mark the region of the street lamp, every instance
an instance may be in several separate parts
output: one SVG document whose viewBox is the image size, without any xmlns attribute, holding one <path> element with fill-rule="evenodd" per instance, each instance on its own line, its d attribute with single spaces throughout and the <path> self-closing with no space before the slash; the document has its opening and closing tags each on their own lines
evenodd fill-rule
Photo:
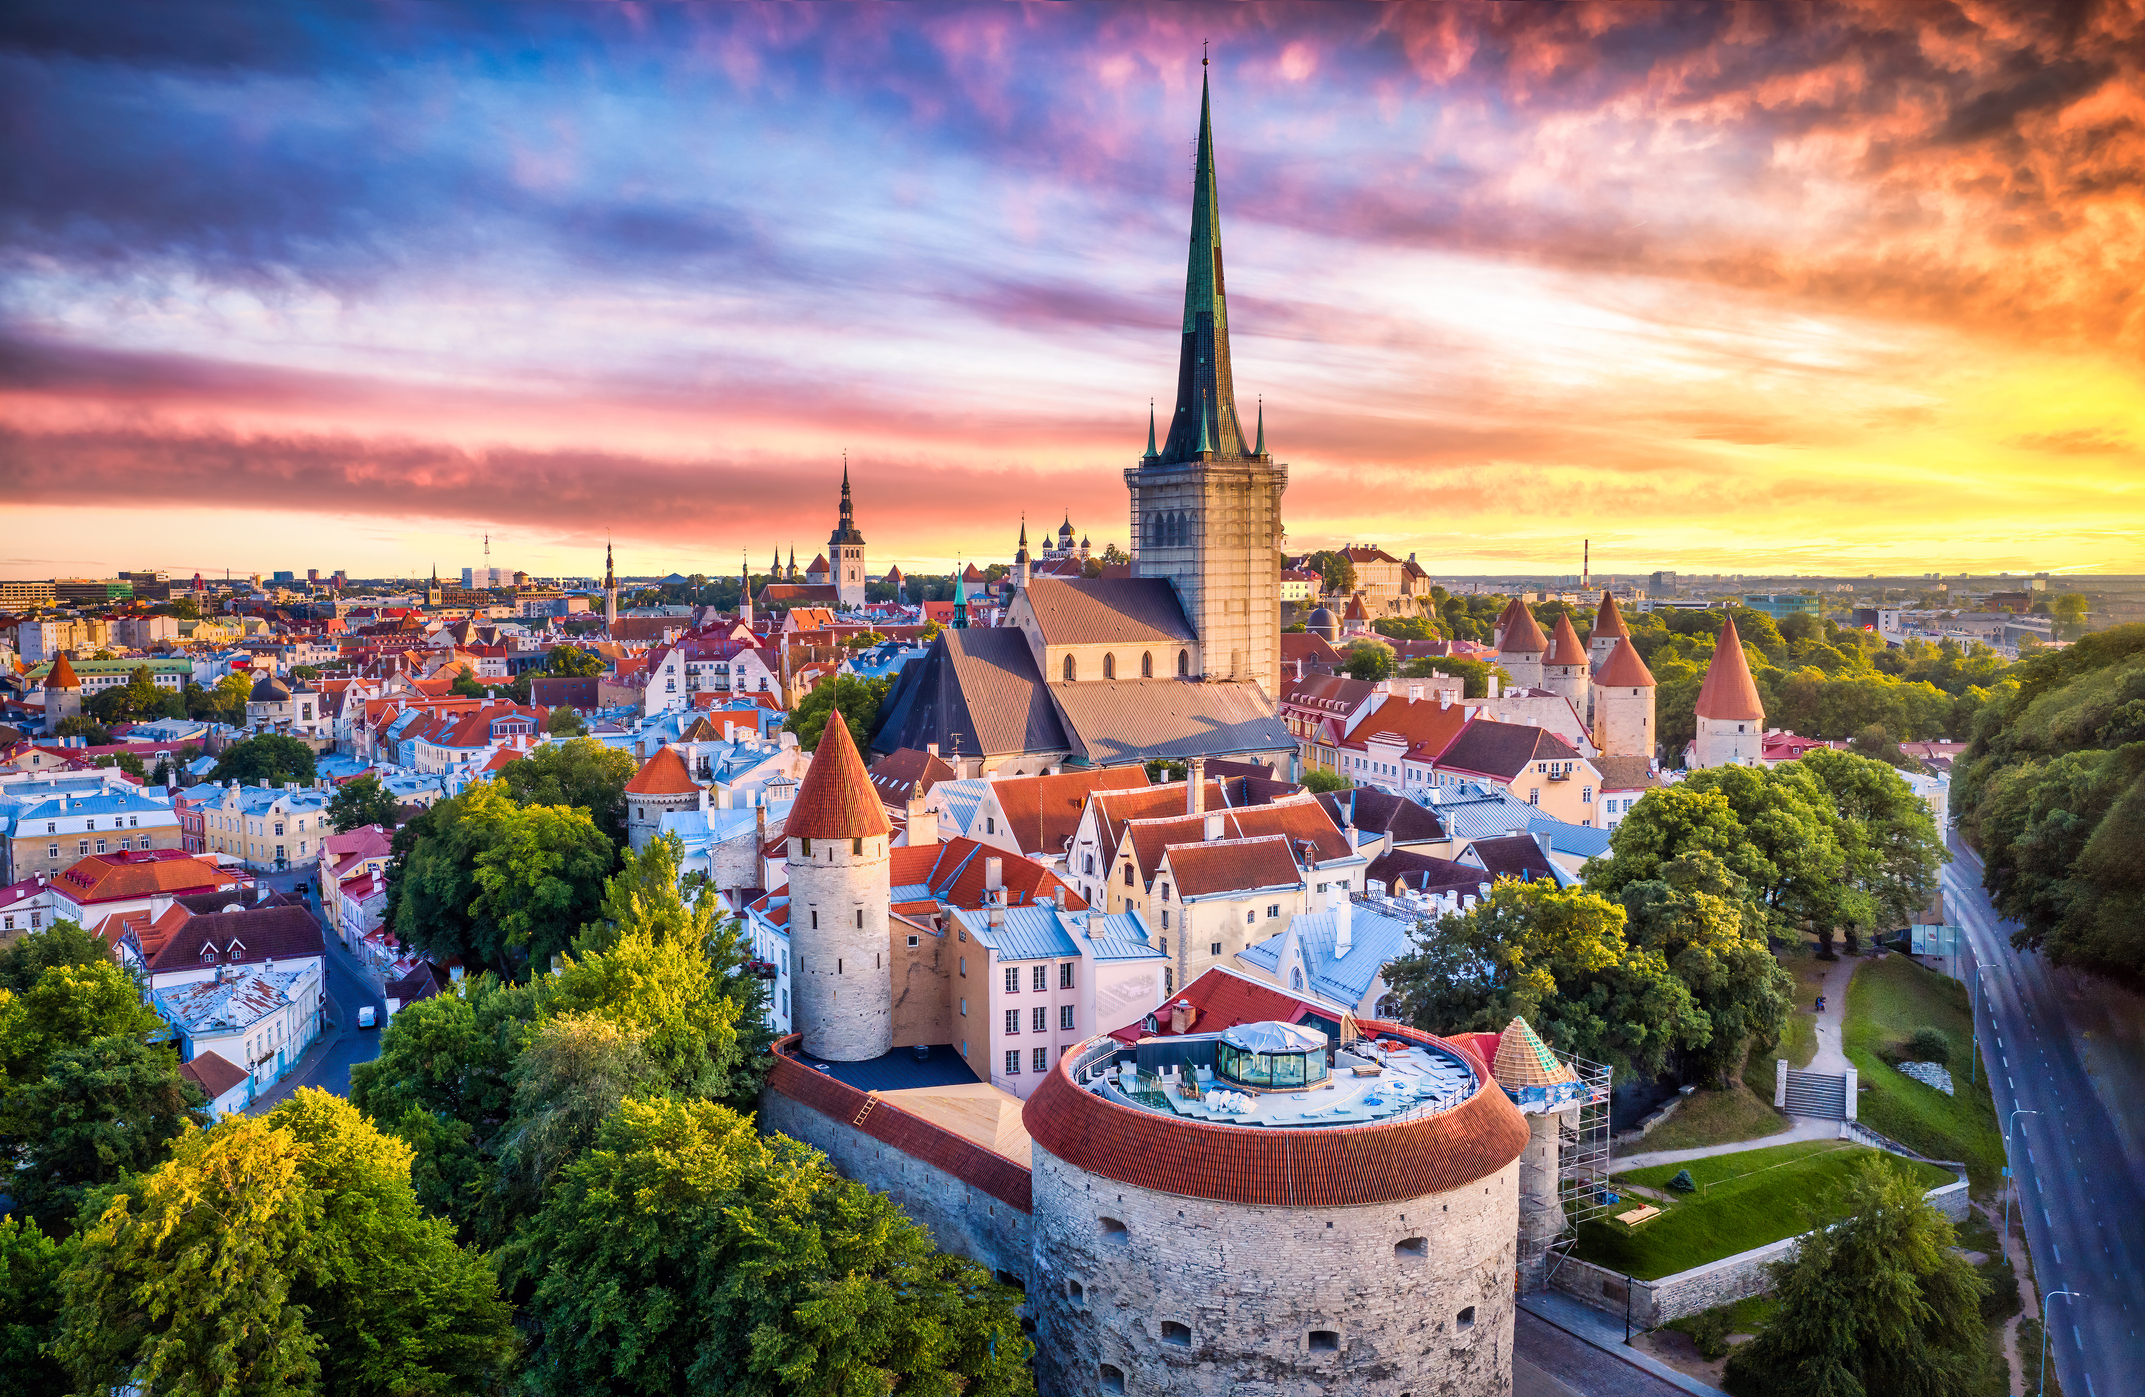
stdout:
<svg viewBox="0 0 2145 1397">
<path fill-rule="evenodd" d="M 2008 1217 L 2012 1195 L 2017 1192 L 2017 1176 L 2011 1164 L 2010 1143 L 2017 1116 L 2021 1114 L 2041 1114 L 2037 1111 L 2020 1108 L 2013 1111 L 2010 1115 L 2005 1132 L 2006 1154 L 2005 1172 L 2011 1183 L 2011 1187 L 2006 1193 L 2003 1237 L 2008 1238 Z"/>
<path fill-rule="evenodd" d="M 2073 1298 L 2084 1298 L 2083 1293 L 2064 1290 L 2058 1290 L 2048 1293 L 2042 1306 L 2042 1325 L 2044 1342 L 2039 1387 L 2040 1397 L 2045 1397 L 2047 1367 L 2050 1347 L 2049 1332 L 2049 1312 L 2045 1301 L 2051 1301 L 2059 1296 L 2067 1296 Z"/>
</svg>

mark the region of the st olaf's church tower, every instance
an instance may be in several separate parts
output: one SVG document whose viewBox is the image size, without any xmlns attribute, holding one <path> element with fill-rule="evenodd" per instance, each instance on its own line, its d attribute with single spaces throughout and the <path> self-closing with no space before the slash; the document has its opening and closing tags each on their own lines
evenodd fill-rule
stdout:
<svg viewBox="0 0 2145 1397">
<path fill-rule="evenodd" d="M 1167 434 L 1158 449 L 1152 421 L 1147 452 L 1125 475 L 1130 497 L 1130 528 L 1137 576 L 1170 579 L 1196 635 L 1205 679 L 1255 679 L 1271 702 L 1280 692 L 1279 616 L 1280 500 L 1288 475 L 1265 448 L 1262 408 L 1255 441 L 1248 442 L 1234 398 L 1208 86 L 1203 76 L 1177 394 Z"/>
</svg>

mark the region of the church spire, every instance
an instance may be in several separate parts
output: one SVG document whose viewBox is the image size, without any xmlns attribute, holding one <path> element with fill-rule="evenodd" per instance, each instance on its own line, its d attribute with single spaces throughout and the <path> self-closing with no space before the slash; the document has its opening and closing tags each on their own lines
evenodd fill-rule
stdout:
<svg viewBox="0 0 2145 1397">
<path fill-rule="evenodd" d="M 838 522 L 829 539 L 830 548 L 838 549 L 845 544 L 861 546 L 865 541 L 855 526 L 847 457 L 845 450 Z M 832 561 L 840 577 L 841 561 L 838 555 Z"/>
<path fill-rule="evenodd" d="M 1257 427 L 1257 441 L 1253 452 L 1255 456 L 1263 457 L 1267 455 L 1267 448 L 1264 440 L 1263 417 L 1263 395 L 1261 395 L 1258 406 Z"/>
<path fill-rule="evenodd" d="M 1233 394 L 1211 120 L 1210 92 L 1203 74 L 1201 119 L 1199 126 L 1177 401 L 1161 460 L 1173 464 L 1192 459 L 1202 450 L 1231 458 L 1246 454 Z M 1209 415 L 1212 421 L 1209 446 L 1198 446 L 1201 435 L 1209 435 Z"/>
<path fill-rule="evenodd" d="M 1156 433 L 1156 421 L 1154 404 L 1151 398 L 1150 403 L 1150 419 L 1149 438 L 1144 459 L 1149 460 L 1155 460 L 1158 456 Z"/>
</svg>

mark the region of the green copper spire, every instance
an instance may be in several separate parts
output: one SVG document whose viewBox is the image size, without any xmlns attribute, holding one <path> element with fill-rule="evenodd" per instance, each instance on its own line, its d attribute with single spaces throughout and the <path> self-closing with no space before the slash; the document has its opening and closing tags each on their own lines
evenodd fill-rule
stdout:
<svg viewBox="0 0 2145 1397">
<path fill-rule="evenodd" d="M 1151 398 L 1150 403 L 1150 423 L 1149 438 L 1145 455 L 1146 459 L 1155 459 L 1158 455 L 1156 440 L 1156 424 L 1154 404 Z"/>
<path fill-rule="evenodd" d="M 1211 119 L 1210 91 L 1203 75 L 1201 116 L 1198 138 L 1177 402 L 1161 458 L 1167 464 L 1187 460 L 1203 449 L 1228 458 L 1244 455 L 1244 445 L 1233 393 Z M 1209 446 L 1194 445 L 1209 430 L 1208 415 L 1212 418 Z"/>
<path fill-rule="evenodd" d="M 965 583 L 965 565 L 957 565 L 953 602 L 954 620 L 953 625 L 955 629 L 967 629 L 969 600 Z"/>
<path fill-rule="evenodd" d="M 1208 419 L 1207 414 L 1202 404 L 1199 420 L 1199 436 L 1196 448 L 1196 453 L 1203 456 L 1213 451 L 1208 430 Z"/>
<path fill-rule="evenodd" d="M 1258 408 L 1257 431 L 1257 442 L 1254 448 L 1254 455 L 1263 457 L 1267 454 L 1267 450 L 1264 439 L 1263 420 L 1263 395 L 1260 396 Z"/>
</svg>

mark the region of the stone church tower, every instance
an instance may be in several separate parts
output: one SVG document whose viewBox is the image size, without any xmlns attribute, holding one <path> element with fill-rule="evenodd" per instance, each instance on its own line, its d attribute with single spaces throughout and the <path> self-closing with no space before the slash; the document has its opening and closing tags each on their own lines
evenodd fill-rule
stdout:
<svg viewBox="0 0 2145 1397">
<path fill-rule="evenodd" d="M 1726 618 L 1696 703 L 1697 732 L 1692 761 L 1693 768 L 1760 764 L 1765 713 L 1731 615 Z"/>
<path fill-rule="evenodd" d="M 885 960 L 889 952 L 890 822 L 839 713 L 831 715 L 787 820 L 785 834 L 791 944 L 797 960 L 792 974 L 794 1015 L 807 1054 L 830 1061 L 866 1061 L 886 1054 L 892 1047 L 892 976 Z"/>
<path fill-rule="evenodd" d="M 1169 578 L 1200 643 L 1203 678 L 1256 680 L 1271 701 L 1280 689 L 1279 592 L 1281 501 L 1288 473 L 1265 449 L 1262 413 L 1256 442 L 1246 442 L 1233 392 L 1209 97 L 1204 80 L 1176 404 L 1166 438 L 1158 448 L 1151 428 L 1148 452 L 1126 473 L 1135 569 L 1139 576 Z"/>
<path fill-rule="evenodd" d="M 866 601 L 864 548 L 865 540 L 855 526 L 848 468 L 845 458 L 838 524 L 830 535 L 828 555 L 831 569 L 831 583 L 835 587 L 838 600 L 844 607 L 862 607 Z"/>
</svg>

